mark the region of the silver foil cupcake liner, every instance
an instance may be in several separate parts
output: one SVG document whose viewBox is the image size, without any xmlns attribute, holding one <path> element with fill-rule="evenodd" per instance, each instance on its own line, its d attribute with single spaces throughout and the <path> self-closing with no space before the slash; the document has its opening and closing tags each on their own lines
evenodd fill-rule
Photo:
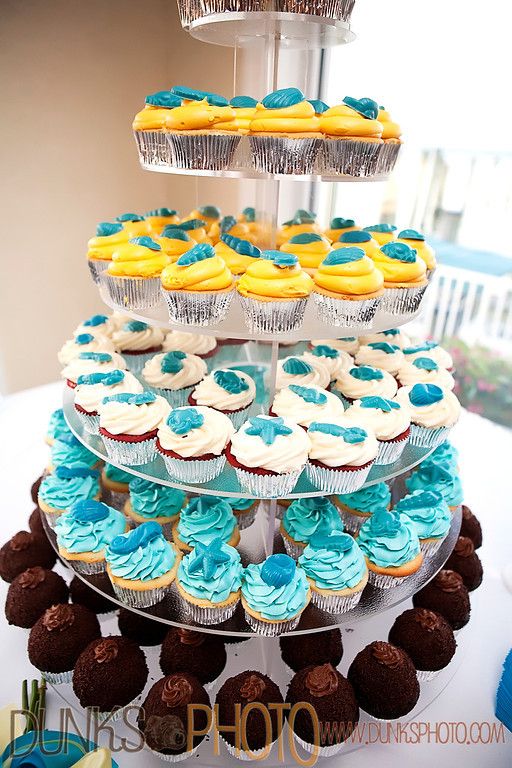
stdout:
<svg viewBox="0 0 512 768">
<path fill-rule="evenodd" d="M 133 608 L 145 608 L 153 606 L 162 601 L 170 591 L 171 585 L 162 587 L 144 590 L 136 590 L 122 587 L 112 581 L 112 585 L 116 596 L 120 601 Z"/>
<path fill-rule="evenodd" d="M 150 308 L 158 305 L 161 300 L 160 289 L 161 283 L 159 277 L 150 278 L 134 277 L 122 277 L 111 275 L 105 270 L 100 276 L 100 285 L 105 288 L 113 304 L 120 309 L 128 309 L 133 310 Z"/>
<path fill-rule="evenodd" d="M 451 427 L 430 428 L 417 425 L 411 423 L 409 441 L 413 445 L 420 447 L 430 448 L 435 449 L 446 440 L 451 429 Z"/>
<path fill-rule="evenodd" d="M 369 328 L 379 306 L 381 302 L 382 296 L 369 299 L 360 300 L 338 299 L 319 293 L 313 292 L 312 296 L 317 308 L 318 317 L 324 322 L 330 325 L 338 327 L 350 327 L 357 325 L 363 328 Z"/>
<path fill-rule="evenodd" d="M 326 758 L 331 757 L 339 753 L 344 747 L 344 742 L 342 742 L 322 747 L 310 744 L 299 737 L 293 732 L 294 739 L 304 750 L 311 754 L 315 754 L 321 757 Z"/>
<path fill-rule="evenodd" d="M 81 411 L 75 408 L 75 412 L 83 425 L 86 431 L 93 435 L 97 435 L 99 430 L 99 413 L 93 414 L 93 415 L 84 413 Z"/>
<path fill-rule="evenodd" d="M 193 749 L 186 752 L 181 753 L 177 754 L 164 754 L 148 747 L 148 750 L 163 761 L 174 763 L 181 762 L 190 758 L 194 755 L 197 750 L 199 745 Z"/>
<path fill-rule="evenodd" d="M 200 292 L 170 291 L 162 289 L 171 322 L 187 325 L 203 326 L 215 325 L 223 320 L 228 310 L 234 295 L 234 289 L 221 292 Z"/>
<path fill-rule="evenodd" d="M 246 752 L 242 749 L 228 743 L 219 732 L 219 737 L 229 754 L 233 757 L 242 761 L 261 761 L 264 755 L 270 753 L 276 741 L 267 746 L 257 750 L 251 750 L 250 752 Z"/>
<path fill-rule="evenodd" d="M 235 466 L 235 471 L 239 482 L 242 489 L 251 495 L 257 498 L 269 498 L 280 497 L 288 495 L 292 492 L 300 476 L 302 469 L 298 471 L 282 474 L 260 474 L 239 468 Z"/>
<path fill-rule="evenodd" d="M 41 671 L 41 675 L 49 684 L 55 685 L 68 684 L 72 682 L 73 670 L 63 672 L 53 672 Z"/>
<path fill-rule="evenodd" d="M 382 174 L 388 174 L 392 172 L 396 163 L 401 147 L 401 142 L 391 142 L 385 141 L 380 147 L 377 165 L 377 173 Z"/>
<path fill-rule="evenodd" d="M 173 158 L 170 144 L 164 131 L 149 131 L 135 130 L 134 135 L 139 155 L 139 159 L 142 166 L 146 168 L 163 167 L 168 167 L 173 165 Z"/>
<path fill-rule="evenodd" d="M 357 490 L 363 486 L 373 464 L 372 461 L 369 465 L 356 469 L 347 470 L 322 467 L 309 463 L 306 466 L 306 473 L 311 483 L 317 488 L 329 494 L 342 494 L 351 493 Z"/>
<path fill-rule="evenodd" d="M 270 11 L 274 9 L 273 0 L 202 0 L 201 5 L 201 15 L 206 15 L 215 13 L 238 12 L 259 12 Z M 182 0 L 179 3 L 181 6 Z"/>
<path fill-rule="evenodd" d="M 436 678 L 439 674 L 441 670 L 432 671 L 422 670 L 416 670 L 418 682 L 429 682 Z"/>
<path fill-rule="evenodd" d="M 252 135 L 249 138 L 253 167 L 259 171 L 278 174 L 291 174 L 308 175 L 315 173 L 315 162 L 322 143 L 322 139 L 304 137 L 294 138 L 263 135 L 264 136 Z"/>
<path fill-rule="evenodd" d="M 188 30 L 189 24 L 204 15 L 201 0 L 180 0 L 177 4 L 181 23 L 184 28 Z"/>
<path fill-rule="evenodd" d="M 131 354 L 121 353 L 129 371 L 138 377 L 140 375 L 147 361 L 153 358 L 156 352 L 142 352 Z"/>
<path fill-rule="evenodd" d="M 114 463 L 132 465 L 142 465 L 154 460 L 156 453 L 156 438 L 152 438 L 139 442 L 125 442 L 109 438 L 105 436 L 101 435 L 106 451 L 109 457 Z"/>
<path fill-rule="evenodd" d="M 300 614 L 293 619 L 278 621 L 263 621 L 256 618 L 246 611 L 245 612 L 245 619 L 253 631 L 261 635 L 268 637 L 275 637 L 285 633 L 293 631 L 299 623 L 300 618 Z"/>
<path fill-rule="evenodd" d="M 92 575 L 104 573 L 106 569 L 106 564 L 105 560 L 97 562 L 89 562 L 78 560 L 74 560 L 70 561 L 66 561 L 70 564 L 71 568 L 75 570 L 79 573 L 83 575 Z"/>
<path fill-rule="evenodd" d="M 385 312 L 395 315 L 402 315 L 412 314 L 417 311 L 421 303 L 424 294 L 427 287 L 427 282 L 425 285 L 405 288 L 385 288 L 381 308 Z"/>
<path fill-rule="evenodd" d="M 342 509 L 338 509 L 339 513 L 345 529 L 348 533 L 357 534 L 365 521 L 368 520 L 368 516 L 363 516 L 352 514 Z"/>
<path fill-rule="evenodd" d="M 43 512 L 44 515 L 49 527 L 54 531 L 57 521 L 58 518 L 62 512 L 52 513 Z"/>
<path fill-rule="evenodd" d="M 282 535 L 284 546 L 286 551 L 289 556 L 296 560 L 303 554 L 306 544 L 300 545 L 299 543 L 289 540 L 286 536 Z"/>
<path fill-rule="evenodd" d="M 254 523 L 256 517 L 258 506 L 254 506 L 248 511 L 239 511 L 233 510 L 237 521 L 238 527 L 240 531 L 244 530 L 248 528 Z"/>
<path fill-rule="evenodd" d="M 247 419 L 250 408 L 252 403 L 245 408 L 234 411 L 223 411 L 224 414 L 229 418 L 236 430 L 238 430 L 244 424 Z"/>
<path fill-rule="evenodd" d="M 315 15 L 327 18 L 349 22 L 354 5 L 355 0 L 275 0 L 274 9 L 280 12 L 304 14 L 309 15 Z"/>
<path fill-rule="evenodd" d="M 93 281 L 98 285 L 100 281 L 100 274 L 107 269 L 111 262 L 110 260 L 96 259 L 88 259 L 88 264 L 89 268 Z"/>
<path fill-rule="evenodd" d="M 110 506 L 119 511 L 123 511 L 126 501 L 129 497 L 129 493 L 127 493 L 103 489 L 103 500 Z"/>
<path fill-rule="evenodd" d="M 302 325 L 308 298 L 300 298 L 295 300 L 281 301 L 264 301 L 248 298 L 240 294 L 239 296 L 242 307 L 245 324 L 251 332 L 272 333 L 288 332 L 300 328 Z"/>
<path fill-rule="evenodd" d="M 330 595 L 325 595 L 316 591 L 313 586 L 311 589 L 311 602 L 319 609 L 329 613 L 339 614 L 347 612 L 354 608 L 358 604 L 362 594 L 363 590 L 344 596 L 334 594 Z"/>
<path fill-rule="evenodd" d="M 175 390 L 161 388 L 149 385 L 149 387 L 152 391 L 166 399 L 173 408 L 188 405 L 188 398 L 194 389 L 196 385 L 188 387 L 185 387 Z"/>
<path fill-rule="evenodd" d="M 174 133 L 168 133 L 167 137 L 171 150 L 173 167 L 195 170 L 225 170 L 230 167 L 236 150 L 241 138 L 239 134 L 205 132 L 196 134 Z"/>
<path fill-rule="evenodd" d="M 341 174 L 354 177 L 366 177 L 376 175 L 378 171 L 378 160 L 381 145 L 377 142 L 357 141 L 349 139 L 336 139 L 326 138 L 322 143 L 322 150 L 321 161 L 323 174 Z"/>
<path fill-rule="evenodd" d="M 408 442 L 408 438 L 401 440 L 378 441 L 379 449 L 375 462 L 376 465 L 388 465 L 397 461 L 403 452 Z"/>
<path fill-rule="evenodd" d="M 180 594 L 181 602 L 188 617 L 198 624 L 209 626 L 215 625 L 227 620 L 234 614 L 239 601 L 237 600 L 228 606 L 222 607 L 203 607 L 189 601 Z"/>
<path fill-rule="evenodd" d="M 447 536 L 429 541 L 420 539 L 420 548 L 425 558 L 429 558 L 433 556 L 439 549 L 446 537 Z"/>
<path fill-rule="evenodd" d="M 382 589 L 387 589 L 396 587 L 401 585 L 408 576 L 400 577 L 394 577 L 389 575 L 377 573 L 369 569 L 368 583 L 377 588 Z"/>
<path fill-rule="evenodd" d="M 199 484 L 209 482 L 218 476 L 223 470 L 225 463 L 225 458 L 224 453 L 220 456 L 205 460 L 193 459 L 180 459 L 168 456 L 162 453 L 161 455 L 163 459 L 168 472 L 174 479 L 180 482 L 185 483 Z"/>
</svg>

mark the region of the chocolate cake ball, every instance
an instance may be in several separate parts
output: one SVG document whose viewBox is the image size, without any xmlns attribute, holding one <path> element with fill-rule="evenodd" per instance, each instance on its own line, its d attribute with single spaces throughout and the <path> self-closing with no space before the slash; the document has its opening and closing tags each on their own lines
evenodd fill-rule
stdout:
<svg viewBox="0 0 512 768">
<path fill-rule="evenodd" d="M 141 694 L 146 684 L 148 676 L 148 669 L 144 653 L 137 644 L 127 638 L 118 636 L 96 639 L 89 643 L 77 659 L 73 674 L 73 689 L 82 707 L 92 707 L 106 713 L 129 704 Z"/>
<path fill-rule="evenodd" d="M 8 589 L 5 607 L 5 613 L 8 623 L 14 625 L 25 628 L 31 628 L 44 612 L 53 605 L 68 602 L 69 592 L 67 584 L 60 575 L 52 571 L 43 569 L 39 565 L 25 571 L 14 579 Z"/>
<path fill-rule="evenodd" d="M 478 519 L 466 505 L 462 505 L 462 520 L 460 532 L 460 535 L 471 539 L 474 545 L 476 550 L 482 546 L 482 530 L 481 525 Z"/>
<path fill-rule="evenodd" d="M 31 487 L 31 491 L 30 492 L 32 501 L 36 504 L 37 504 L 38 500 L 38 494 L 39 488 L 43 479 L 43 474 L 41 474 L 34 482 Z"/>
<path fill-rule="evenodd" d="M 197 678 L 185 672 L 179 672 L 158 680 L 152 687 L 143 705 L 138 720 L 138 725 L 149 748 L 164 755 L 179 755 L 189 752 L 200 744 L 206 736 L 197 734 L 189 739 L 187 730 L 189 705 L 198 704 L 210 707 L 210 701 L 207 693 Z M 207 729 L 208 717 L 204 710 L 193 710 L 193 724 L 195 733 Z"/>
<path fill-rule="evenodd" d="M 444 568 L 435 577 L 413 596 L 413 606 L 427 608 L 440 614 L 447 620 L 453 630 L 460 629 L 468 623 L 470 616 L 470 603 L 469 594 L 459 573 Z"/>
<path fill-rule="evenodd" d="M 116 610 L 116 604 L 110 601 L 107 597 L 93 589 L 85 582 L 81 579 L 75 576 L 71 581 L 69 586 L 71 601 L 76 604 L 80 604 L 86 607 L 94 613 L 99 614 L 104 614 L 112 612 Z M 100 574 L 93 577 L 88 577 L 90 581 L 96 584 L 103 591 L 108 593 L 112 592 L 111 582 L 105 574 Z"/>
<path fill-rule="evenodd" d="M 454 656 L 456 648 L 456 644 L 452 628 L 446 620 L 440 614 L 424 608 L 415 608 L 405 611 L 397 617 L 389 633 L 389 642 L 402 649 L 409 655 L 418 671 L 437 671 L 445 668 Z"/>
<path fill-rule="evenodd" d="M 475 551 L 473 543 L 471 539 L 463 536 L 459 536 L 454 548 L 445 565 L 447 569 L 453 570 L 460 574 L 467 589 L 472 591 L 479 587 L 483 578 L 483 570 L 481 562 Z"/>
<path fill-rule="evenodd" d="M 162 622 L 150 619 L 126 609 L 122 608 L 119 612 L 118 617 L 118 624 L 121 635 L 130 639 L 141 646 L 153 646 L 160 645 L 163 641 L 168 631 L 168 625 Z"/>
<path fill-rule="evenodd" d="M 415 706 L 419 698 L 420 688 L 413 662 L 403 650 L 384 641 L 374 641 L 357 654 L 349 668 L 347 677 L 353 687 L 359 706 L 369 714 L 379 719 L 392 720 L 408 714 Z"/>
<path fill-rule="evenodd" d="M 100 626 L 96 615 L 81 605 L 57 604 L 47 609 L 31 629 L 28 642 L 28 653 L 30 662 L 38 669 L 43 672 L 56 673 L 62 673 L 72 670 L 81 652 L 93 640 L 101 636 Z"/>
<path fill-rule="evenodd" d="M 165 676 L 178 672 L 187 672 L 193 675 L 203 684 L 212 682 L 221 674 L 225 667 L 227 659 L 225 647 L 221 636 L 193 631 L 185 629 L 171 628 L 168 632 L 162 644 L 160 659 L 160 666 Z"/>
<path fill-rule="evenodd" d="M 271 726 L 271 734 L 267 732 L 266 718 L 261 711 L 255 708 L 247 713 L 245 734 L 248 746 L 251 751 L 262 749 L 275 741 L 278 737 L 283 725 L 278 718 L 276 710 L 269 708 L 269 704 L 283 704 L 283 699 L 280 689 L 269 677 L 258 671 L 246 671 L 226 680 L 218 692 L 215 703 L 218 707 L 219 723 L 223 726 L 234 726 L 240 723 L 240 714 L 234 706 L 239 703 L 242 714 L 244 707 L 255 702 L 263 704 L 268 710 Z M 219 728 L 219 732 L 227 744 L 240 749 L 242 743 L 240 732 L 238 744 L 236 732 Z"/>
<path fill-rule="evenodd" d="M 342 659 L 343 651 L 341 632 L 337 627 L 323 632 L 316 632 L 304 635 L 289 635 L 280 637 L 279 641 L 282 659 L 294 672 L 313 665 L 317 666 L 329 663 L 336 668 Z"/>
<path fill-rule="evenodd" d="M 34 566 L 40 566 L 50 570 L 54 567 L 57 557 L 55 551 L 45 536 L 38 536 L 28 531 L 20 531 L 0 548 L 0 576 L 4 581 L 9 582 L 24 571 Z"/>
<path fill-rule="evenodd" d="M 46 536 L 45 531 L 43 527 L 40 510 L 37 506 L 32 512 L 29 518 L 28 523 L 30 532 L 31 532 L 37 536 Z"/>
<path fill-rule="evenodd" d="M 305 702 L 312 706 L 318 717 L 320 742 L 315 734 L 315 724 L 310 712 L 304 708 L 298 709 L 293 725 L 293 731 L 300 739 L 310 745 L 323 748 L 345 741 L 353 731 L 359 719 L 359 709 L 352 685 L 329 662 L 321 665 L 307 667 L 297 672 L 290 682 L 286 700 L 291 706 Z"/>
</svg>

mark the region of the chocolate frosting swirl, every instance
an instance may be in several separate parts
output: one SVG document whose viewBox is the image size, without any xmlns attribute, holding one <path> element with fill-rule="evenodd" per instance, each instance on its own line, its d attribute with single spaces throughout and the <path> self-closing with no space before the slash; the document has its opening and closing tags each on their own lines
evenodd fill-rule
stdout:
<svg viewBox="0 0 512 768">
<path fill-rule="evenodd" d="M 414 619 L 425 631 L 432 631 L 441 629 L 442 622 L 438 614 L 427 609 L 421 608 L 417 608 L 415 611 Z"/>
<path fill-rule="evenodd" d="M 10 549 L 13 551 L 18 552 L 26 550 L 29 546 L 32 540 L 32 535 L 27 531 L 20 531 L 14 535 L 11 539 L 9 543 Z"/>
<path fill-rule="evenodd" d="M 162 702 L 166 704 L 170 708 L 186 705 L 190 704 L 192 693 L 192 687 L 189 681 L 182 674 L 173 674 L 166 679 L 162 690 L 161 697 Z"/>
<path fill-rule="evenodd" d="M 18 582 L 22 589 L 35 589 L 39 585 L 45 581 L 46 577 L 45 571 L 41 566 L 36 566 L 28 569 L 20 575 Z"/>
<path fill-rule="evenodd" d="M 474 546 L 472 541 L 469 537 L 459 536 L 454 548 L 454 553 L 461 557 L 465 558 L 471 556 L 474 552 Z"/>
<path fill-rule="evenodd" d="M 179 639 L 182 644 L 190 646 L 197 647 L 203 644 L 205 639 L 203 634 L 192 630 L 184 629 L 178 629 L 178 635 Z"/>
<path fill-rule="evenodd" d="M 252 702 L 261 699 L 263 692 L 266 688 L 266 683 L 262 678 L 252 673 L 244 682 L 240 689 L 240 693 L 241 697 L 249 702 Z"/>
<path fill-rule="evenodd" d="M 113 638 L 106 638 L 97 644 L 94 649 L 94 655 L 95 659 L 99 664 L 111 662 L 117 658 L 119 650 L 116 640 Z"/>
<path fill-rule="evenodd" d="M 55 605 L 45 611 L 42 622 L 44 627 L 50 632 L 56 631 L 61 632 L 71 627 L 75 620 L 75 615 L 71 605 L 61 604 Z"/>
<path fill-rule="evenodd" d="M 435 582 L 437 587 L 442 591 L 446 593 L 453 593 L 459 591 L 463 585 L 462 577 L 456 572 L 448 569 L 442 569 L 437 575 Z"/>
<path fill-rule="evenodd" d="M 396 670 L 403 664 L 403 655 L 402 651 L 389 643 L 381 641 L 377 641 L 372 644 L 372 653 L 377 662 L 391 669 Z"/>
<path fill-rule="evenodd" d="M 305 679 L 305 685 L 311 695 L 315 698 L 321 698 L 329 695 L 335 692 L 338 687 L 338 678 L 335 670 L 329 662 L 315 667 L 308 672 Z"/>
</svg>

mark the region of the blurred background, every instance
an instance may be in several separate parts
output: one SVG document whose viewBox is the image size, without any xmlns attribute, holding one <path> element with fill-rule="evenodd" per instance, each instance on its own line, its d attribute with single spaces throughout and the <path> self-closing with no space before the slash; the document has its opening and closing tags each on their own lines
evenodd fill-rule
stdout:
<svg viewBox="0 0 512 768">
<path fill-rule="evenodd" d="M 217 203 L 227 215 L 262 200 L 261 182 L 197 178 L 149 173 L 140 169 L 130 125 L 146 94 L 181 83 L 232 96 L 235 90 L 259 97 L 258 78 L 240 50 L 198 43 L 181 30 L 174 0 L 3 0 L 0 6 L 0 82 L 4 108 L 0 149 L 2 173 L 2 279 L 0 283 L 0 393 L 5 394 L 58 379 L 57 351 L 79 321 L 102 307 L 85 263 L 86 246 L 98 223 L 126 211 L 144 212 L 158 206 L 175 207 L 184 215 L 199 204 Z M 468 408 L 512 426 L 512 243 L 507 236 L 512 210 L 512 103 L 503 82 L 509 67 L 509 10 L 501 0 L 487 0 L 483 24 L 481 3 L 470 0 L 435 0 L 420 6 L 407 0 L 357 0 L 352 19 L 356 42 L 326 52 L 286 53 L 280 63 L 280 86 L 315 82 L 315 92 L 305 95 L 338 104 L 345 95 L 370 96 L 386 106 L 403 128 L 405 143 L 397 169 L 389 183 L 328 184 L 281 182 L 278 221 L 291 217 L 298 206 L 314 209 L 325 226 L 333 215 L 354 218 L 362 225 L 385 221 L 423 230 L 435 245 L 440 263 L 423 315 L 415 324 L 415 330 L 442 341 L 455 352 L 461 399 Z M 278 190 L 267 189 L 266 205 Z"/>
</svg>

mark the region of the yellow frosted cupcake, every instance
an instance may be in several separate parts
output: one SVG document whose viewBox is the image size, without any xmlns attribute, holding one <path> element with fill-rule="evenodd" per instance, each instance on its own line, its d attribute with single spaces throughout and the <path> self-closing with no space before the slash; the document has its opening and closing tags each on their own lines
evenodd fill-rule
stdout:
<svg viewBox="0 0 512 768">
<path fill-rule="evenodd" d="M 148 236 L 134 238 L 122 245 L 113 253 L 111 262 L 107 269 L 100 274 L 100 285 L 105 288 L 116 307 L 130 309 L 142 309 L 149 308 L 158 304 L 160 300 L 160 281 L 159 277 L 163 269 L 169 262 L 169 258 L 163 251 L 160 244 Z"/>
<path fill-rule="evenodd" d="M 187 216 L 182 219 L 185 221 L 196 219 L 200 219 L 205 222 L 207 231 L 211 226 L 219 221 L 221 217 L 221 211 L 216 205 L 205 205 L 192 210 Z"/>
<path fill-rule="evenodd" d="M 234 110 L 234 118 L 232 124 L 228 124 L 227 130 L 234 130 L 246 136 L 249 132 L 251 120 L 253 119 L 258 101 L 252 97 L 243 95 L 234 97 L 230 100 L 229 104 Z"/>
<path fill-rule="evenodd" d="M 420 258 L 426 263 L 427 269 L 427 277 L 431 277 L 437 266 L 437 263 L 434 249 L 425 241 L 425 236 L 421 233 L 413 229 L 405 229 L 398 233 L 397 240 L 406 244 L 415 250 Z"/>
<path fill-rule="evenodd" d="M 237 222 L 237 219 L 231 215 L 225 215 L 220 221 L 213 223 L 208 232 L 208 236 L 212 244 L 216 245 L 224 234 L 228 234 L 241 239 L 250 240 L 250 230 L 248 225 L 242 222 Z"/>
<path fill-rule="evenodd" d="M 142 166 L 146 168 L 151 168 L 157 166 L 173 166 L 172 157 L 169 143 L 167 139 L 167 120 L 172 109 L 181 105 L 181 99 L 170 91 L 166 90 L 148 95 L 145 100 L 145 106 L 134 118 L 132 126 L 139 154 L 139 159 Z"/>
<path fill-rule="evenodd" d="M 354 219 L 347 219 L 340 217 L 335 217 L 331 219 L 329 230 L 328 228 L 324 234 L 332 243 L 337 242 L 341 236 L 347 232 L 360 230 L 360 227 L 356 226 Z"/>
<path fill-rule="evenodd" d="M 373 259 L 376 267 L 383 274 L 385 293 L 381 308 L 392 314 L 413 314 L 418 308 L 428 283 L 426 276 L 426 264 L 417 254 L 415 250 L 401 242 L 390 242 L 381 247 L 378 254 Z"/>
<path fill-rule="evenodd" d="M 164 207 L 148 211 L 145 215 L 145 219 L 153 236 L 159 236 L 167 225 L 176 225 L 179 221 L 179 217 L 176 210 Z"/>
<path fill-rule="evenodd" d="M 395 165 L 400 149 L 402 142 L 401 137 L 402 133 L 399 125 L 391 119 L 389 112 L 385 108 L 380 107 L 377 119 L 383 126 L 382 138 L 384 142 L 379 154 L 378 173 L 388 173 L 392 171 Z"/>
<path fill-rule="evenodd" d="M 244 239 L 247 239 L 255 245 L 262 247 L 266 237 L 266 231 L 269 227 L 265 227 L 264 223 L 259 219 L 255 208 L 251 206 L 246 206 L 238 217 L 238 222 L 248 227 L 249 233 Z"/>
<path fill-rule="evenodd" d="M 394 225 L 386 223 L 378 223 L 380 224 L 371 225 L 363 228 L 363 231 L 370 233 L 373 239 L 381 246 L 393 241 L 396 239 L 396 234 L 397 227 Z"/>
<path fill-rule="evenodd" d="M 127 234 L 129 239 L 146 235 L 150 235 L 150 227 L 144 216 L 129 212 L 116 217 L 115 221 L 122 224 L 123 228 Z"/>
<path fill-rule="evenodd" d="M 384 294 L 384 279 L 371 260 L 360 247 L 346 247 L 332 251 L 320 265 L 314 277 L 313 296 L 321 319 L 331 325 L 346 327 L 357 324 L 363 327 L 370 325 Z"/>
<path fill-rule="evenodd" d="M 160 244 L 163 251 L 169 258 L 170 262 L 174 262 L 184 253 L 191 249 L 197 243 L 186 231 L 179 228 L 175 225 L 170 225 L 163 230 L 161 237 L 154 237 L 155 241 Z"/>
<path fill-rule="evenodd" d="M 276 333 L 290 331 L 301 326 L 308 298 L 313 286 L 312 278 L 301 268 L 295 255 L 276 251 L 263 251 L 260 258 L 250 265 L 238 283 L 237 288 L 242 305 L 245 321 L 250 330 L 266 333 Z"/>
<path fill-rule="evenodd" d="M 298 209 L 294 214 L 293 218 L 283 223 L 277 234 L 276 243 L 279 247 L 290 240 L 294 236 L 305 233 L 309 233 L 322 234 L 321 228 L 316 221 L 316 213 L 302 209 Z"/>
<path fill-rule="evenodd" d="M 380 148 L 383 144 L 382 136 L 383 126 L 377 119 L 379 108 L 376 102 L 368 98 L 357 99 L 350 97 L 345 97 L 342 104 L 332 107 L 320 116 L 320 129 L 324 137 L 323 148 L 323 172 L 328 173 L 355 176 L 368 176 L 376 174 Z"/>
<path fill-rule="evenodd" d="M 247 240 L 241 239 L 228 234 L 223 234 L 220 240 L 214 247 L 215 253 L 222 258 L 233 275 L 236 276 L 242 275 L 253 262 L 261 256 L 261 250 L 253 245 Z"/>
<path fill-rule="evenodd" d="M 172 228 L 186 232 L 195 243 L 210 243 L 207 230 L 207 223 L 202 219 L 185 219 L 180 221 L 180 223 L 176 225 L 170 225 L 166 228 L 168 234 Z"/>
<path fill-rule="evenodd" d="M 332 249 L 329 240 L 325 237 L 319 234 L 308 232 L 292 236 L 290 240 L 281 246 L 280 250 L 295 255 L 298 259 L 301 267 L 312 276 L 320 264 Z"/>
<path fill-rule="evenodd" d="M 286 88 L 269 93 L 256 107 L 254 116 L 250 123 L 249 141 L 252 153 L 253 166 L 260 171 L 282 174 L 310 174 L 314 172 L 316 157 L 321 144 L 320 119 L 315 113 L 315 109 L 311 103 L 306 100 L 302 92 L 296 88 Z"/>
<path fill-rule="evenodd" d="M 366 255 L 372 258 L 376 255 L 379 250 L 379 246 L 376 240 L 372 238 L 371 234 L 365 231 L 350 231 L 342 234 L 339 238 L 338 242 L 333 243 L 333 249 L 352 247 L 356 247 L 362 249 Z"/>
<path fill-rule="evenodd" d="M 102 222 L 97 226 L 96 237 L 89 239 L 87 254 L 88 263 L 92 278 L 97 283 L 99 283 L 99 274 L 108 267 L 111 261 L 113 252 L 119 245 L 128 241 L 128 234 L 120 222 Z"/>
<path fill-rule="evenodd" d="M 218 323 L 224 318 L 233 297 L 235 283 L 232 274 L 221 257 L 217 255 L 210 244 L 202 243 L 196 245 L 163 270 L 161 277 L 162 291 L 167 302 L 170 320 L 178 323 L 202 326 Z"/>
</svg>

